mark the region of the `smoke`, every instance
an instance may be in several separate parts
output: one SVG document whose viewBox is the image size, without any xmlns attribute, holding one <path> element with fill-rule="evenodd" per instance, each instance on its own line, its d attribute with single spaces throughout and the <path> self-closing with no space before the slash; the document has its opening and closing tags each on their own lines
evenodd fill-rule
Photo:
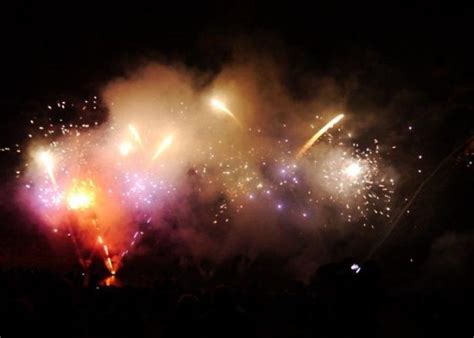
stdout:
<svg viewBox="0 0 474 338">
<path fill-rule="evenodd" d="M 461 289 L 466 282 L 466 288 L 472 280 L 472 249 L 473 239 L 472 232 L 458 233 L 448 231 L 433 240 L 428 257 L 421 266 L 422 274 L 420 279 L 416 281 L 415 286 L 419 288 L 427 288 L 435 290 L 445 288 L 454 289 L 452 290 Z"/>
<path fill-rule="evenodd" d="M 267 53 L 239 51 L 218 72 L 206 73 L 178 64 L 147 63 L 104 85 L 100 96 L 108 113 L 107 121 L 96 127 L 84 130 L 71 126 L 50 144 L 58 157 L 57 180 L 61 191 L 70 189 L 72 179 L 93 179 L 97 188 L 98 199 L 92 216 L 84 213 L 71 221 L 70 211 L 56 205 L 44 207 L 45 202 L 51 202 L 50 195 L 46 196 L 44 173 L 34 163 L 28 168 L 27 180 L 37 183 L 31 188 L 42 197 L 40 202 L 30 203 L 44 221 L 55 228 L 61 223 L 74 222 L 87 233 L 92 217 L 97 221 L 117 265 L 126 264 L 123 257 L 135 253 L 145 256 L 157 248 L 141 245 L 140 238 L 158 233 L 170 243 L 169 255 L 189 255 L 196 261 L 210 261 L 217 264 L 236 256 L 243 256 L 253 260 L 263 256 L 280 257 L 284 262 L 282 269 L 306 280 L 317 266 L 332 260 L 362 254 L 377 233 L 375 225 L 387 222 L 393 190 L 391 180 L 396 174 L 383 163 L 378 142 L 362 147 L 350 136 L 362 134 L 376 120 L 360 121 L 346 109 L 347 96 L 354 85 L 352 80 L 339 86 L 335 80 L 307 74 L 296 80 L 289 80 L 290 64 L 284 57 L 273 57 Z M 332 128 L 299 160 L 296 155 L 301 146 L 319 129 L 340 112 L 345 112 L 348 131 L 342 125 Z M 212 99 L 219 99 L 234 116 L 235 120 L 210 104 Z M 95 245 L 95 236 L 88 234 L 81 239 L 89 249 Z M 347 175 L 347 166 L 361 168 L 354 173 Z M 38 148 L 38 144 L 31 143 L 31 152 Z M 294 95 L 300 85 L 306 89 Z"/>
<path fill-rule="evenodd" d="M 166 197 L 167 217 L 163 217 L 163 209 L 149 211 L 156 227 L 167 228 L 173 241 L 183 244 L 197 260 L 207 259 L 217 263 L 238 255 L 255 258 L 262 254 L 269 254 L 287 258 L 290 266 L 286 267 L 304 278 L 319 264 L 352 253 L 360 243 L 354 242 L 336 254 L 330 248 L 336 241 L 347 241 L 361 227 L 347 224 L 339 211 L 347 206 L 346 201 L 335 201 L 337 187 L 325 179 L 313 162 L 306 159 L 297 164 L 294 158 L 299 147 L 319 128 L 338 113 L 346 111 L 344 91 L 329 80 L 312 83 L 314 93 L 307 93 L 304 98 L 293 97 L 285 84 L 286 70 L 282 63 L 270 57 L 246 53 L 244 57 L 237 55 L 216 74 L 204 74 L 187 69 L 182 65 L 167 65 L 151 63 L 109 83 L 101 93 L 109 109 L 109 120 L 118 130 L 131 123 L 139 129 L 149 148 L 168 135 L 173 135 L 173 145 L 156 163 L 159 169 L 151 169 L 154 180 L 164 180 L 177 189 L 175 193 Z M 329 165 L 333 159 L 351 151 L 350 143 L 347 148 L 321 145 L 316 148 L 322 154 L 314 162 Z M 242 129 L 228 116 L 212 109 L 209 101 L 217 97 L 234 113 L 242 124 Z M 299 171 L 309 178 L 301 182 L 295 181 Z M 350 198 L 354 192 L 349 190 L 341 199 Z M 343 170 L 342 163 L 340 168 L 323 168 L 323 170 Z"/>
</svg>

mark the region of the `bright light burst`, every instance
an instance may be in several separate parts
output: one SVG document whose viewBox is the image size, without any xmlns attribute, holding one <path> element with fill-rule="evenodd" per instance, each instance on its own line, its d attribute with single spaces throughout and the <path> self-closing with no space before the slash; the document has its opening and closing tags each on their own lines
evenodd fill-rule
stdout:
<svg viewBox="0 0 474 338">
<path fill-rule="evenodd" d="M 80 181 L 74 180 L 72 186 L 67 194 L 66 200 L 69 208 L 73 210 L 83 210 L 91 208 L 94 206 L 96 199 L 95 186 L 91 180 L 82 180 Z"/>
<path fill-rule="evenodd" d="M 133 145 L 129 142 L 124 142 L 119 145 L 119 151 L 122 156 L 128 156 L 134 149 Z"/>
<path fill-rule="evenodd" d="M 388 177 L 379 163 L 378 146 L 373 150 L 369 148 L 361 151 L 356 147 L 352 152 L 338 151 L 325 155 L 323 154 L 321 159 L 317 158 L 321 162 L 318 166 L 320 171 L 319 175 L 323 180 L 318 179 L 318 182 L 323 182 L 322 187 L 329 193 L 328 200 L 346 207 L 340 214 L 346 216 L 349 223 L 359 219 L 364 220 L 364 226 L 373 221 L 374 217 L 379 217 L 390 218 L 391 214 L 391 205 L 395 182 L 393 178 Z"/>
<path fill-rule="evenodd" d="M 357 178 L 362 172 L 362 168 L 360 164 L 356 162 L 349 164 L 344 170 L 344 173 L 348 176 L 352 178 Z"/>
<path fill-rule="evenodd" d="M 53 184 L 56 185 L 56 180 L 54 174 L 55 161 L 53 156 L 51 152 L 49 151 L 44 150 L 40 150 L 35 154 L 35 158 L 38 163 L 42 166 Z"/>
<path fill-rule="evenodd" d="M 216 98 L 212 98 L 210 102 L 211 106 L 215 109 L 219 111 L 223 112 L 230 117 L 241 127 L 242 127 L 242 124 L 241 123 L 230 109 L 220 100 Z"/>
</svg>

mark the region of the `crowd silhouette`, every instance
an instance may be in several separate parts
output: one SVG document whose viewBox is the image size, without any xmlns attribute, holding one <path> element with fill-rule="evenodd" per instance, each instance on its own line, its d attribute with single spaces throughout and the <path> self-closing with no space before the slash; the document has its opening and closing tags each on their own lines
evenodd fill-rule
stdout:
<svg viewBox="0 0 474 338">
<path fill-rule="evenodd" d="M 237 257 L 215 271 L 211 278 L 198 272 L 198 267 L 188 267 L 185 272 L 178 265 L 173 273 L 169 268 L 166 277 L 136 285 L 114 282 L 109 287 L 91 277 L 89 286 L 83 286 L 84 275 L 78 271 L 61 274 L 35 269 L 4 268 L 0 273 L 1 337 L 45 336 L 50 337 L 254 337 L 394 337 L 402 335 L 410 337 L 449 335 L 458 321 L 462 321 L 457 311 L 435 294 L 423 294 L 413 291 L 391 292 L 381 284 L 381 268 L 374 262 L 369 261 L 357 272 L 351 268 L 352 260 L 328 264 L 317 269 L 309 282 L 303 283 L 289 278 L 285 279 L 255 273 L 260 270 L 269 271 L 269 267 L 247 264 L 247 269 L 242 269 L 242 257 Z"/>
</svg>

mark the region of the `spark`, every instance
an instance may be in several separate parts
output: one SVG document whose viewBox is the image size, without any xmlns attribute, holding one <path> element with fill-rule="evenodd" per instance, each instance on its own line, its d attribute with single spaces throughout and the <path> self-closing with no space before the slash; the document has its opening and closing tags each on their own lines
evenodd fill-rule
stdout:
<svg viewBox="0 0 474 338">
<path fill-rule="evenodd" d="M 116 271 L 113 266 L 112 260 L 111 260 L 109 251 L 108 247 L 105 243 L 103 237 L 99 235 L 97 238 L 98 242 L 102 245 L 104 251 L 105 257 L 105 264 L 108 269 L 112 275 L 115 275 Z"/>
<path fill-rule="evenodd" d="M 130 124 L 128 125 L 128 129 L 130 133 L 136 142 L 141 146 L 143 146 L 143 143 L 140 134 L 138 130 L 134 125 Z"/>
<path fill-rule="evenodd" d="M 52 183 L 56 186 L 56 180 L 54 174 L 55 161 L 53 156 L 51 152 L 43 150 L 37 153 L 35 157 L 38 163 L 43 167 L 46 172 Z"/>
<path fill-rule="evenodd" d="M 223 102 L 216 98 L 212 98 L 210 102 L 211 106 L 215 109 L 223 112 L 233 119 L 241 128 L 242 126 L 242 124 L 232 112 Z"/>
<path fill-rule="evenodd" d="M 82 210 L 91 208 L 95 203 L 96 195 L 93 189 L 94 187 L 92 181 L 89 180 L 85 181 L 74 181 L 72 187 L 68 193 L 66 198 L 69 208 L 73 210 Z"/>
<path fill-rule="evenodd" d="M 112 261 L 110 257 L 107 257 L 107 261 L 109 269 L 111 274 L 114 275 L 115 273 L 113 266 Z"/>
<path fill-rule="evenodd" d="M 359 163 L 355 162 L 353 163 L 352 163 L 344 169 L 344 173 L 348 176 L 352 178 L 355 178 L 359 176 L 362 172 L 362 168 Z"/>
<path fill-rule="evenodd" d="M 344 116 L 344 114 L 339 114 L 331 120 L 312 136 L 304 145 L 298 152 L 296 157 L 297 159 L 301 157 L 320 137 L 341 120 Z"/>
<path fill-rule="evenodd" d="M 166 149 L 170 147 L 173 141 L 173 135 L 169 135 L 161 142 L 152 158 L 152 160 L 154 160 L 160 156 Z"/>
</svg>

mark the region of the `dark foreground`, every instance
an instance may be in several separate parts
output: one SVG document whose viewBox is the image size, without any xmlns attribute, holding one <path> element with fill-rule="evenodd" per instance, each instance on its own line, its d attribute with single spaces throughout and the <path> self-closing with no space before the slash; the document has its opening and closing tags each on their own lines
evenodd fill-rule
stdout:
<svg viewBox="0 0 474 338">
<path fill-rule="evenodd" d="M 227 270 L 228 281 L 225 285 L 211 279 L 204 282 L 202 277 L 181 274 L 164 278 L 144 286 L 109 286 L 91 281 L 90 287 L 83 287 L 81 273 L 64 275 L 29 269 L 3 269 L 0 275 L 1 337 L 52 337 L 285 337 L 438 337 L 472 336 L 472 322 L 468 321 L 472 311 L 465 306 L 473 302 L 473 290 L 450 288 L 435 288 L 436 280 L 431 281 L 434 285 L 384 286 L 383 269 L 372 262 L 365 265 L 358 274 L 352 271 L 349 261 L 323 266 L 315 274 L 310 283 L 306 284 L 294 281 L 272 285 L 272 278 L 255 280 L 237 278 L 242 272 Z M 232 281 L 233 273 L 237 277 Z"/>
</svg>

